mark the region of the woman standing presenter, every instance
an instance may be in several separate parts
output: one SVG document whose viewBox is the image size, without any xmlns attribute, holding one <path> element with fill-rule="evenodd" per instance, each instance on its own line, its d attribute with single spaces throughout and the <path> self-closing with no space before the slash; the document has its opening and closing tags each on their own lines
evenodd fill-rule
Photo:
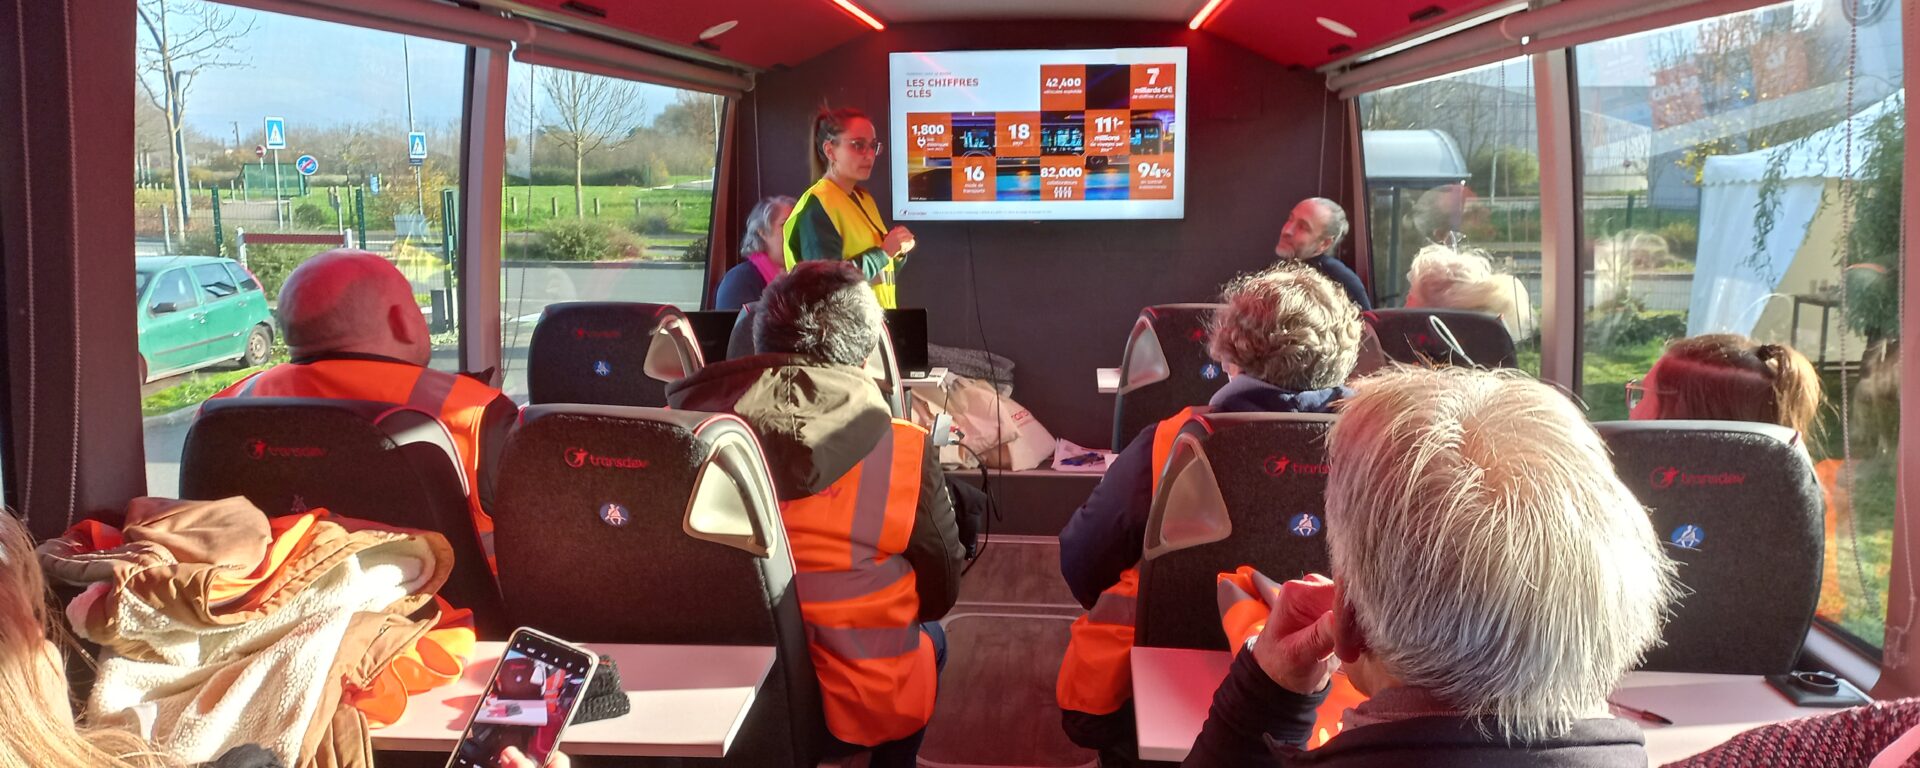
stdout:
<svg viewBox="0 0 1920 768">
<path fill-rule="evenodd" d="M 822 109 L 813 121 L 810 159 L 817 180 L 800 198 L 784 228 L 785 263 L 790 270 L 800 260 L 848 260 L 857 264 L 872 286 L 882 308 L 896 307 L 894 272 L 915 244 L 914 235 L 903 226 L 887 229 L 872 196 L 860 183 L 870 178 L 882 147 L 872 122 L 861 112 L 850 108 Z"/>
</svg>

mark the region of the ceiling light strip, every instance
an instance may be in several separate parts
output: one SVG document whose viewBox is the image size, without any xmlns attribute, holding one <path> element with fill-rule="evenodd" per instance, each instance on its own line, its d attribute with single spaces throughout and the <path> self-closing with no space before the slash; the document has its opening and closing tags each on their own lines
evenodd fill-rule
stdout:
<svg viewBox="0 0 1920 768">
<path fill-rule="evenodd" d="M 867 12 L 849 0 L 832 0 L 832 2 L 846 12 L 875 30 L 880 31 L 885 29 L 885 25 Z"/>
<path fill-rule="evenodd" d="M 1226 0 L 1208 0 L 1195 16 L 1191 19 L 1188 25 L 1190 30 L 1197 30 L 1207 23 L 1223 4 Z"/>
</svg>

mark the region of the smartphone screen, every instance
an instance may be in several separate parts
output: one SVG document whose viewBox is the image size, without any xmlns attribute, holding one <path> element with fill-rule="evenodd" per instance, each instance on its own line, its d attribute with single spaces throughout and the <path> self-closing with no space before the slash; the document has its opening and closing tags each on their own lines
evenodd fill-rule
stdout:
<svg viewBox="0 0 1920 768">
<path fill-rule="evenodd" d="M 561 732 L 570 719 L 598 659 L 586 651 L 524 627 L 514 633 L 450 761 L 449 768 L 494 768 L 506 747 L 516 747 L 537 765 L 543 765 L 558 747 Z"/>
</svg>

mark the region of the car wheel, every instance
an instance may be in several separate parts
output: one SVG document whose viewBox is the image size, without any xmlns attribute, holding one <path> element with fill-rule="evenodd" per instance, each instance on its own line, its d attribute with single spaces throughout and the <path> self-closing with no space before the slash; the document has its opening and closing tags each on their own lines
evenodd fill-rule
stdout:
<svg viewBox="0 0 1920 768">
<path fill-rule="evenodd" d="M 262 365 L 268 360 L 272 345 L 272 332 L 265 324 L 254 326 L 248 338 L 246 348 L 240 361 L 243 368 L 256 367 Z"/>
</svg>

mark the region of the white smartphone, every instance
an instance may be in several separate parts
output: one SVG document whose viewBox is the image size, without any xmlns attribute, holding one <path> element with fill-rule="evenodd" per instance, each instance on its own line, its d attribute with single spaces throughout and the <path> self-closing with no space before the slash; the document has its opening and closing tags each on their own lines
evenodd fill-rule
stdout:
<svg viewBox="0 0 1920 768">
<path fill-rule="evenodd" d="M 498 768 L 503 750 L 515 746 L 537 765 L 543 765 L 558 748 L 564 731 L 578 706 L 598 663 L 598 656 L 580 647 L 525 627 L 515 630 L 448 763 L 448 768 Z"/>
</svg>

